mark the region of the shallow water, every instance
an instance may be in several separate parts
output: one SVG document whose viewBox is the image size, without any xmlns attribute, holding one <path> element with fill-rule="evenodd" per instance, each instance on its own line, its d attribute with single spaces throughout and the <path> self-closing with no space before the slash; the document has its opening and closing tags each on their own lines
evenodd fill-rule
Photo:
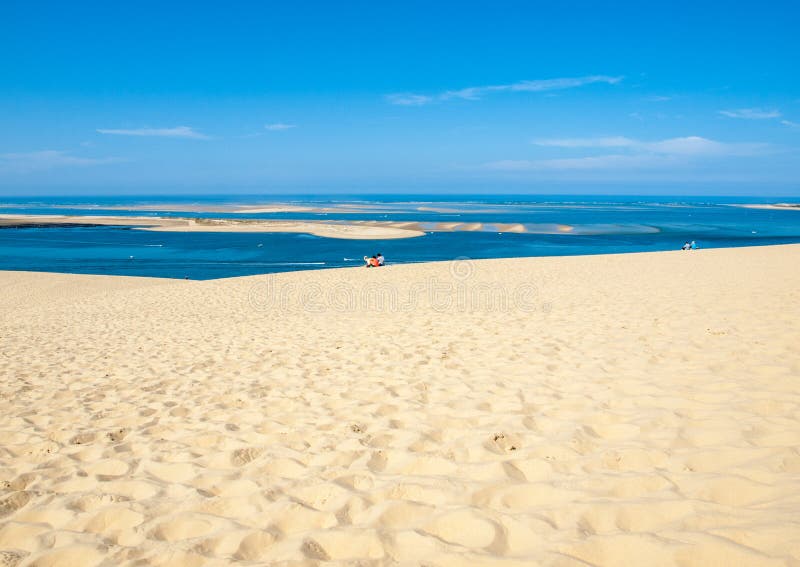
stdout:
<svg viewBox="0 0 800 567">
<path fill-rule="evenodd" d="M 800 243 L 800 211 L 761 210 L 730 206 L 741 203 L 783 201 L 787 199 L 751 198 L 626 197 L 448 196 L 432 200 L 415 196 L 391 196 L 344 198 L 306 197 L 220 196 L 212 197 L 3 199 L 0 203 L 0 213 L 19 214 L 131 215 L 336 220 L 372 220 L 483 223 L 482 232 L 436 232 L 417 238 L 378 241 L 333 239 L 293 233 L 190 233 L 141 231 L 130 227 L 84 227 L 8 228 L 0 230 L 0 269 L 207 279 L 299 270 L 362 265 L 362 256 L 382 251 L 391 263 L 477 258 L 566 255 L 675 250 L 688 240 L 696 240 L 702 248 Z M 263 204 L 271 201 L 316 207 L 347 204 L 374 207 L 371 212 L 305 212 L 248 214 L 116 209 L 141 205 L 172 206 L 218 206 L 232 203 L 244 205 Z M 497 233 L 496 224 L 519 223 L 536 232 L 538 226 L 571 225 L 571 234 Z"/>
</svg>

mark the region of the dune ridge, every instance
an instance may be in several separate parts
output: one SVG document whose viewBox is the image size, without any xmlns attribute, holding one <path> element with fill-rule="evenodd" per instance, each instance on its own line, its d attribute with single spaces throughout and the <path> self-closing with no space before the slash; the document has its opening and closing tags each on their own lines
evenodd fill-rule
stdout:
<svg viewBox="0 0 800 567">
<path fill-rule="evenodd" d="M 0 564 L 5 566 L 94 565 L 379 565 L 679 565 L 800 565 L 800 245 L 602 256 L 484 260 L 301 272 L 198 282 L 192 281 L 0 271 Z"/>
</svg>

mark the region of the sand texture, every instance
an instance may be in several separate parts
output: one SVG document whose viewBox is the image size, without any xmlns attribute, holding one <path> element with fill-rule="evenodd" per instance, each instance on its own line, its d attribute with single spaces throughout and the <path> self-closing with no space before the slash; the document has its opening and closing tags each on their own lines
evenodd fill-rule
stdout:
<svg viewBox="0 0 800 567">
<path fill-rule="evenodd" d="M 317 271 L 201 282 L 0 271 L 0 566 L 187 565 L 331 565 L 800 566 L 800 245 L 686 252 L 443 263 Z"/>
</svg>

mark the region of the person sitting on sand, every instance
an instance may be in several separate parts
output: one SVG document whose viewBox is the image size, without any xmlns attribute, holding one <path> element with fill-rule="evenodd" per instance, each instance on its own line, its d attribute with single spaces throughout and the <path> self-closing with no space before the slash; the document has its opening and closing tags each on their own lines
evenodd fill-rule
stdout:
<svg viewBox="0 0 800 567">
<path fill-rule="evenodd" d="M 379 266 L 384 266 L 385 264 L 385 259 L 382 253 L 378 252 L 376 255 L 376 257 Z"/>
<path fill-rule="evenodd" d="M 693 239 L 690 244 L 690 248 L 691 250 L 695 250 L 697 249 L 697 245 L 695 241 Z"/>
<path fill-rule="evenodd" d="M 685 251 L 686 250 L 690 250 L 690 244 L 687 240 L 687 242 L 685 242 L 681 249 Z"/>
<path fill-rule="evenodd" d="M 369 258 L 365 256 L 364 258 L 365 262 L 365 267 L 379 267 L 380 263 L 379 265 L 377 258 L 373 254 L 373 256 Z"/>
</svg>

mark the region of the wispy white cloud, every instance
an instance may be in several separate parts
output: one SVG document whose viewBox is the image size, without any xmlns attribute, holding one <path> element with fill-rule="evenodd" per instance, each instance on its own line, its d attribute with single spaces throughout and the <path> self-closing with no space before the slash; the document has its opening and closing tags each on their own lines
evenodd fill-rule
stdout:
<svg viewBox="0 0 800 567">
<path fill-rule="evenodd" d="M 731 156 L 753 156 L 762 154 L 769 149 L 769 145 L 754 143 L 725 143 L 697 136 L 678 137 L 653 141 L 644 141 L 621 136 L 614 137 L 542 139 L 533 141 L 536 146 L 552 148 L 594 150 L 617 150 L 613 153 L 544 159 L 522 160 L 501 160 L 482 164 L 484 169 L 513 172 L 528 171 L 577 170 L 618 170 L 663 168 L 689 165 L 703 159 Z"/>
<path fill-rule="evenodd" d="M 456 99 L 465 100 L 478 100 L 488 94 L 502 92 L 544 92 L 574 88 L 596 83 L 615 84 L 619 83 L 623 78 L 603 75 L 593 75 L 581 77 L 529 80 L 510 84 L 468 87 L 456 90 L 450 90 L 435 94 L 397 93 L 386 95 L 386 100 L 392 104 L 408 106 L 420 106 L 436 102 L 442 102 Z"/>
<path fill-rule="evenodd" d="M 426 95 L 422 95 L 410 93 L 398 93 L 386 95 L 386 100 L 392 104 L 407 106 L 421 106 L 435 101 L 436 97 Z"/>
<path fill-rule="evenodd" d="M 296 125 L 292 124 L 280 123 L 274 123 L 270 124 L 265 124 L 264 128 L 269 131 L 284 131 L 290 129 L 296 128 Z"/>
<path fill-rule="evenodd" d="M 637 141 L 624 137 L 617 136 L 615 137 L 581 138 L 538 139 L 533 141 L 534 145 L 549 147 L 572 148 L 596 148 L 619 147 L 628 147 L 637 144 Z"/>
<path fill-rule="evenodd" d="M 642 153 L 681 155 L 751 155 L 762 152 L 767 148 L 766 144 L 740 143 L 724 143 L 697 136 L 678 137 L 655 141 L 644 141 L 618 136 L 616 137 L 584 138 L 550 139 L 534 140 L 534 145 L 549 147 L 572 148 L 626 148 L 632 151 Z"/>
<path fill-rule="evenodd" d="M 118 158 L 91 158 L 72 155 L 65 151 L 55 150 L 43 150 L 33 152 L 0 154 L 0 171 L 7 171 L 21 173 L 45 170 L 61 167 L 85 167 L 120 162 L 125 160 Z"/>
<path fill-rule="evenodd" d="M 607 155 L 535 160 L 502 160 L 484 164 L 484 169 L 513 172 L 532 171 L 575 170 L 639 169 L 656 167 L 665 165 L 673 160 L 665 156 L 614 154 Z"/>
<path fill-rule="evenodd" d="M 149 128 L 127 129 L 96 129 L 99 134 L 113 135 L 147 137 L 164 137 L 177 138 L 200 139 L 205 140 L 210 139 L 210 137 L 195 130 L 192 127 L 182 126 L 170 128 Z"/>
<path fill-rule="evenodd" d="M 795 122 L 787 120 L 781 120 L 781 124 L 793 128 L 800 128 L 800 123 Z"/>
<path fill-rule="evenodd" d="M 657 95 L 652 95 L 654 96 L 650 96 L 645 99 L 646 100 L 650 102 L 664 102 L 672 100 L 673 96 Z"/>
<path fill-rule="evenodd" d="M 778 118 L 782 115 L 778 110 L 772 109 L 750 108 L 741 108 L 743 109 L 723 110 L 719 111 L 719 113 L 730 118 L 749 119 L 751 120 L 756 119 L 769 119 Z"/>
</svg>

